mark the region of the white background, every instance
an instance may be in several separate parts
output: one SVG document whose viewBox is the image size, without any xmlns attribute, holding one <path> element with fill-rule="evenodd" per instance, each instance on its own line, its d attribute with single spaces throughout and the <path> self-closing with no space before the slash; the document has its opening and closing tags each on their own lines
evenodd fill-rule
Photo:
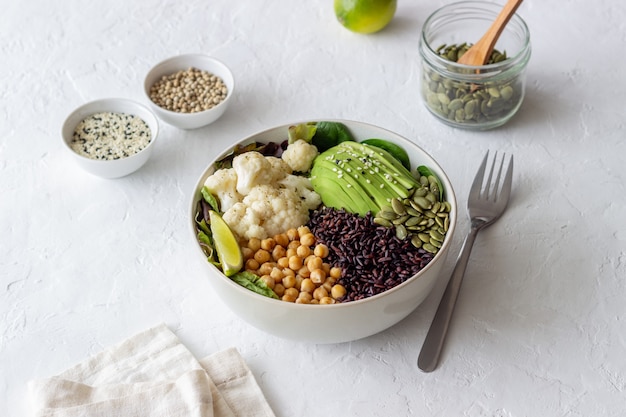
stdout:
<svg viewBox="0 0 626 417">
<path fill-rule="evenodd" d="M 3 3 L 0 28 L 0 415 L 21 417 L 29 412 L 27 380 L 50 376 L 150 326 L 166 322 L 198 358 L 234 345 L 240 350 L 278 416 L 556 416 L 623 416 L 626 411 L 626 202 L 624 160 L 626 153 L 625 31 L 626 3 L 617 1 L 525 1 L 518 11 L 530 27 L 533 51 L 528 70 L 527 97 L 518 115 L 502 128 L 487 132 L 457 131 L 438 122 L 426 111 L 418 96 L 420 70 L 417 44 L 423 20 L 446 1 L 400 0 L 395 19 L 383 32 L 368 36 L 350 33 L 335 20 L 331 0 L 211 1 L 27 1 Z M 415 361 L 461 242 L 458 233 L 442 279 L 429 298 L 406 319 L 383 333 L 353 343 L 314 346 L 273 338 L 242 322 L 214 297 L 192 254 L 186 215 L 193 184 L 212 157 L 240 138 L 281 123 L 338 117 L 380 125 L 413 140 L 434 156 L 449 174 L 462 206 L 479 161 L 488 148 L 515 154 L 514 194 L 505 217 L 478 236 L 440 367 L 429 375 L 418 370 Z M 61 146 L 60 131 L 64 118 L 77 106 L 94 99 L 119 96 L 142 101 L 142 79 L 152 65 L 175 54 L 205 52 L 226 62 L 236 77 L 236 95 L 227 113 L 212 126 L 184 132 L 163 123 L 154 156 L 140 171 L 118 180 L 103 180 L 80 171 Z M 465 231 L 469 222 L 462 214 L 458 230 Z"/>
</svg>

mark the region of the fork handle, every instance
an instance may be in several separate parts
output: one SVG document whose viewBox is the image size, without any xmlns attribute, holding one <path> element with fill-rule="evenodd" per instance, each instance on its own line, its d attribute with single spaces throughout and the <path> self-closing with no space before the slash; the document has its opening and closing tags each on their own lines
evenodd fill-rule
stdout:
<svg viewBox="0 0 626 417">
<path fill-rule="evenodd" d="M 474 242 L 480 227 L 473 223 L 466 237 L 452 273 L 430 327 L 418 358 L 418 367 L 425 372 L 432 372 L 437 366 L 458 296 Z"/>
</svg>

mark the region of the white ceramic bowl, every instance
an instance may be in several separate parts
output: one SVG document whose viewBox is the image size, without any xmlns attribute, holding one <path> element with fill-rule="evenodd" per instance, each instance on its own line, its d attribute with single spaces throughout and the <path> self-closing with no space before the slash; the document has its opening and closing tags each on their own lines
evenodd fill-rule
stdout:
<svg viewBox="0 0 626 417">
<path fill-rule="evenodd" d="M 233 74 L 229 68 L 223 63 L 216 59 L 206 55 L 198 54 L 186 54 L 173 57 L 165 60 L 159 63 L 148 72 L 144 80 L 144 93 L 152 110 L 156 113 L 159 118 L 169 124 L 182 129 L 194 129 L 202 127 L 214 122 L 225 112 L 232 98 L 235 86 Z M 159 106 L 150 99 L 150 88 L 162 77 L 186 70 L 192 67 L 209 72 L 221 78 L 228 90 L 226 98 L 216 106 L 210 109 L 193 113 L 184 113 L 172 111 Z"/>
<path fill-rule="evenodd" d="M 403 283 L 385 292 L 362 300 L 328 305 L 311 305 L 290 303 L 261 296 L 235 283 L 209 262 L 196 239 L 194 218 L 198 202 L 201 198 L 200 191 L 207 177 L 215 171 L 214 163 L 232 151 L 232 147 L 210 163 L 197 181 L 192 194 L 188 222 L 194 252 L 200 267 L 199 279 L 208 279 L 216 297 L 241 318 L 259 329 L 279 337 L 312 343 L 335 343 L 351 341 L 369 336 L 389 328 L 410 314 L 428 295 L 438 280 L 454 235 L 457 216 L 457 202 L 451 183 L 439 164 L 421 148 L 403 137 L 388 130 L 361 122 L 338 120 L 346 125 L 358 141 L 370 138 L 383 138 L 394 142 L 405 148 L 409 155 L 414 168 L 418 165 L 428 165 L 441 180 L 446 191 L 446 198 L 451 205 L 450 226 L 443 244 L 437 254 L 425 268 Z M 241 145 L 253 142 L 279 142 L 286 139 L 288 124 L 257 133 L 237 142 Z"/>
<path fill-rule="evenodd" d="M 147 107 L 132 100 L 121 98 L 107 98 L 93 101 L 80 106 L 67 117 L 62 127 L 62 137 L 64 145 L 79 166 L 86 171 L 94 175 L 105 178 L 116 178 L 125 176 L 137 170 L 147 162 L 151 155 L 158 135 L 159 127 L 157 118 Z M 88 116 L 102 112 L 108 112 L 132 114 L 139 117 L 150 127 L 151 137 L 149 144 L 142 150 L 130 156 L 113 160 L 94 159 L 78 154 L 72 149 L 71 144 L 74 131 L 77 125 Z"/>
</svg>

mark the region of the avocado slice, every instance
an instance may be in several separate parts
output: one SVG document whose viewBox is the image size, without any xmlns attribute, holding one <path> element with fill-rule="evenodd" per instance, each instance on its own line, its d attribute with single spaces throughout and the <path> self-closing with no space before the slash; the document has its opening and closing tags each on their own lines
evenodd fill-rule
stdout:
<svg viewBox="0 0 626 417">
<path fill-rule="evenodd" d="M 311 182 L 314 189 L 321 197 L 325 205 L 343 209 L 363 216 L 369 211 L 376 213 L 394 197 L 405 198 L 410 195 L 410 191 L 419 184 L 406 168 L 389 153 L 383 149 L 351 141 L 345 141 L 323 152 L 315 159 L 311 172 Z"/>
<path fill-rule="evenodd" d="M 364 215 L 369 211 L 376 213 L 381 201 L 384 201 L 386 197 L 377 190 L 373 190 L 363 186 L 363 181 L 358 181 L 351 174 L 334 162 L 326 160 L 318 160 L 316 157 L 311 173 L 311 183 L 314 189 L 321 197 L 324 204 L 337 208 L 344 208 L 348 211 Z M 342 199 L 342 195 L 346 196 L 346 199 Z"/>
</svg>

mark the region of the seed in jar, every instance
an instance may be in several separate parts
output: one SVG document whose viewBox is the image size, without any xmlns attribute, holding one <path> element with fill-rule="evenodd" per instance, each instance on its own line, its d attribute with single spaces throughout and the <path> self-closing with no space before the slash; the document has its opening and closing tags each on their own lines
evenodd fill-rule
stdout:
<svg viewBox="0 0 626 417">
<path fill-rule="evenodd" d="M 70 146 L 77 154 L 94 160 L 115 160 L 131 156 L 146 148 L 151 140 L 151 130 L 145 121 L 139 117 L 131 114 L 112 112 L 100 112 L 88 116 L 79 123 L 74 130 Z"/>
<path fill-rule="evenodd" d="M 151 100 L 160 107 L 172 111 L 182 113 L 194 113 L 204 111 L 213 108 L 225 100 L 228 94 L 228 89 L 223 80 L 219 77 L 209 72 L 192 67 L 186 70 L 182 70 L 175 73 L 164 76 L 153 84 L 150 89 L 149 94 Z"/>
</svg>

